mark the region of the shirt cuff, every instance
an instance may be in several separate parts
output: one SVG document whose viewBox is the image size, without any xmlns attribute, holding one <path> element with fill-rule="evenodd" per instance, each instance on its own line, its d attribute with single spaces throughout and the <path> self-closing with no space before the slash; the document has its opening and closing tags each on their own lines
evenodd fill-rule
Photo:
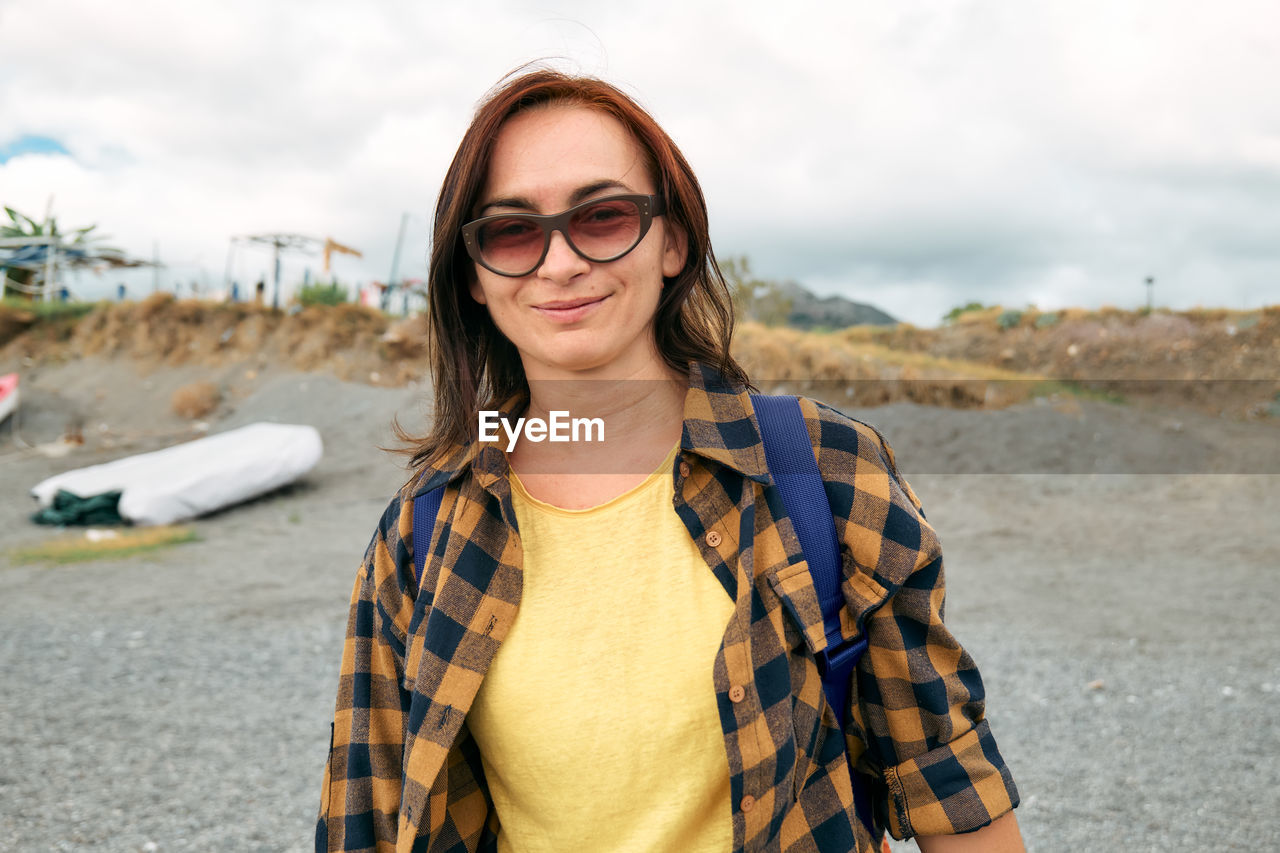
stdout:
<svg viewBox="0 0 1280 853">
<path fill-rule="evenodd" d="M 977 830 L 1016 807 L 1019 801 L 1017 789 L 992 736 L 987 721 L 982 720 L 970 731 L 953 741 L 887 770 L 885 776 L 889 791 L 889 831 L 895 838 L 903 839 L 919 835 L 951 835 Z"/>
</svg>

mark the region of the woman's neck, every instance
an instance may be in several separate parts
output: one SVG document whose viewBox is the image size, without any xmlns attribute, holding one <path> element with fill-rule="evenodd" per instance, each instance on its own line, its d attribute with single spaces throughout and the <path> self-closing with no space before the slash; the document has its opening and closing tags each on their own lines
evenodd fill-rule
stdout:
<svg viewBox="0 0 1280 853">
<path fill-rule="evenodd" d="M 545 423 L 575 424 L 559 432 L 570 440 L 532 439 L 526 430 L 508 453 L 508 461 L 535 498 L 566 508 L 583 508 L 601 504 L 643 481 L 658 466 L 681 437 L 687 378 L 669 372 L 644 378 L 592 379 L 536 379 L 529 381 L 530 401 L 523 415 L 527 424 L 537 419 Z"/>
</svg>

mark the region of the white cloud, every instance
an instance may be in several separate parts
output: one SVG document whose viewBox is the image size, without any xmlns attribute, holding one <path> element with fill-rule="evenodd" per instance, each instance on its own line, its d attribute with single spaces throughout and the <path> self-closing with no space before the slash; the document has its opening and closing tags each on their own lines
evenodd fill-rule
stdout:
<svg viewBox="0 0 1280 853">
<path fill-rule="evenodd" d="M 35 214 L 52 192 L 63 222 L 97 222 L 127 249 L 146 256 L 155 241 L 176 275 L 221 280 L 230 235 L 261 231 L 295 231 L 334 238 L 365 251 L 365 258 L 334 261 L 346 279 L 387 277 L 401 213 L 411 212 L 401 274 L 421 275 L 437 186 L 478 98 L 505 72 L 538 56 L 562 56 L 570 68 L 615 79 L 650 108 L 686 152 L 705 187 L 719 253 L 752 255 L 757 272 L 868 300 L 917 323 L 932 323 L 952 305 L 974 298 L 1011 304 L 1141 304 L 1145 274 L 1158 275 L 1157 299 L 1173 305 L 1280 302 L 1280 105 L 1269 91 L 1280 74 L 1280 9 L 1262 0 L 1010 3 L 980 2 L 649 4 L 644 12 L 588 3 L 414 4 L 132 2 L 112 5 L 56 0 L 38 4 L 0 3 L 0 108 L 8 133 L 49 135 L 66 145 L 73 158 L 22 156 L 0 166 L 0 200 Z M 261 274 L 247 253 L 235 274 Z"/>
</svg>

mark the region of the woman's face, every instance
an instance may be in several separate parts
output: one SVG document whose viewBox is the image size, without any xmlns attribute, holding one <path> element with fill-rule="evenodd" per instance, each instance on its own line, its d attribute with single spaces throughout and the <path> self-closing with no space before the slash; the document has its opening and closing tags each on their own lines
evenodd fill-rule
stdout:
<svg viewBox="0 0 1280 853">
<path fill-rule="evenodd" d="M 677 276 L 685 262 L 685 242 L 663 217 L 655 217 L 648 233 L 632 251 L 614 262 L 590 262 L 576 253 L 558 230 L 552 233 L 545 260 L 531 273 L 518 277 L 500 276 L 477 264 L 471 296 L 487 307 L 494 324 L 519 350 L 527 378 L 652 378 L 668 373 L 654 345 L 652 326 L 665 276 Z M 507 212 L 554 214 L 591 199 L 621 194 L 652 194 L 656 191 L 638 144 L 620 122 L 605 113 L 577 106 L 550 106 L 521 113 L 508 120 L 499 133 L 475 218 Z"/>
</svg>

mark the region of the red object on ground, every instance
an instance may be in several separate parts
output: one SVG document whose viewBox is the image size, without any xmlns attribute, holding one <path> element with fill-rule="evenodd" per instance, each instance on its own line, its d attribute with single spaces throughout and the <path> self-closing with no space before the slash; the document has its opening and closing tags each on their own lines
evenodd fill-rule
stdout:
<svg viewBox="0 0 1280 853">
<path fill-rule="evenodd" d="M 16 408 L 18 403 L 18 392 L 19 378 L 17 373 L 0 375 L 0 422 L 4 421 Z"/>
</svg>

